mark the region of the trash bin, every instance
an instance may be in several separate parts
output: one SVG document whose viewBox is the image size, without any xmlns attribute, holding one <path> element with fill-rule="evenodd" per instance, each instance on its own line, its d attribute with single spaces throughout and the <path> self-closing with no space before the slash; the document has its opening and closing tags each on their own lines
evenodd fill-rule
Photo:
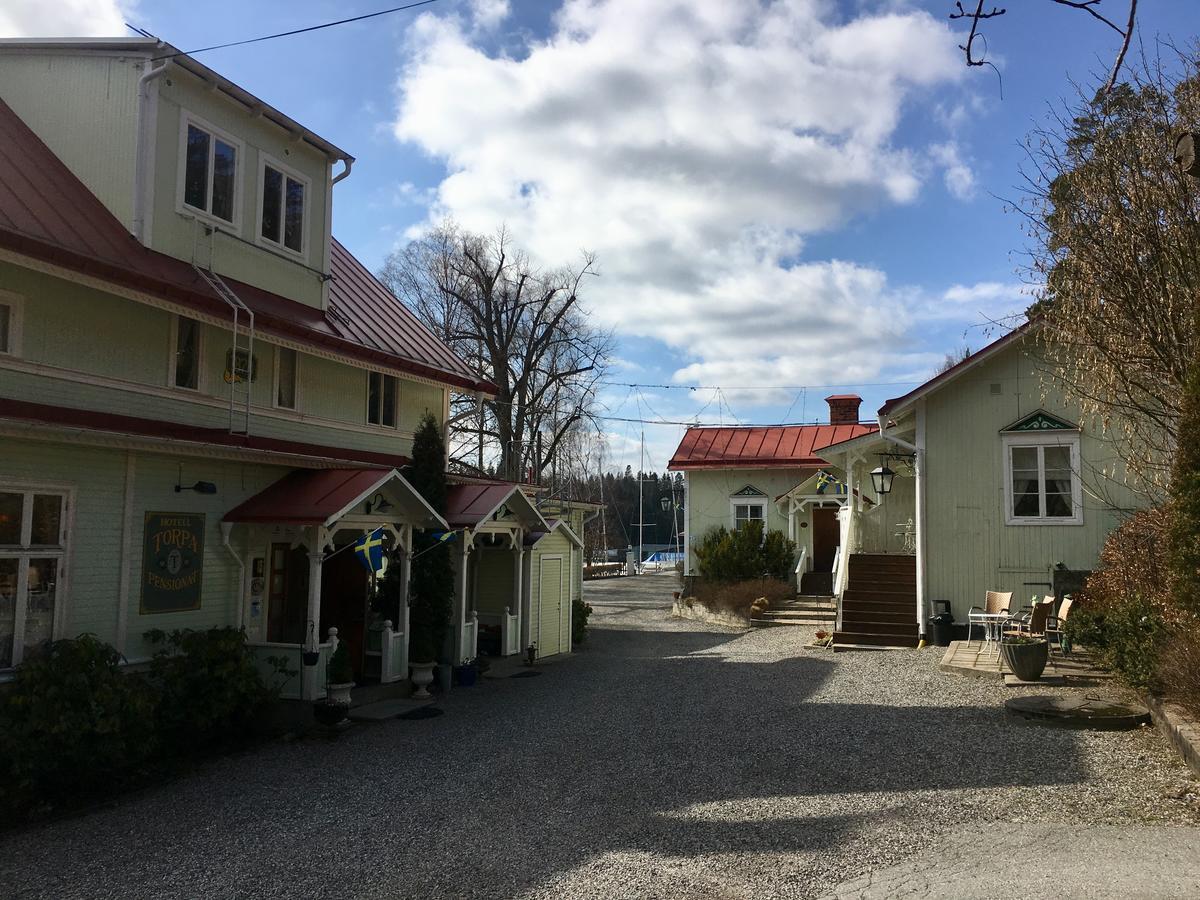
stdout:
<svg viewBox="0 0 1200 900">
<path fill-rule="evenodd" d="M 944 648 L 950 646 L 953 634 L 953 628 L 954 618 L 949 608 L 949 603 L 945 601 L 937 601 L 936 605 L 942 607 L 942 611 L 929 619 L 931 644 Z"/>
</svg>

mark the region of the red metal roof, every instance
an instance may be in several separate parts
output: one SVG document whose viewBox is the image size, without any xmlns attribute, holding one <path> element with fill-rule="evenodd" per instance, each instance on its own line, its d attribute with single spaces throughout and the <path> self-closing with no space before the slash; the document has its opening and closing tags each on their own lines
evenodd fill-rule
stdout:
<svg viewBox="0 0 1200 900">
<path fill-rule="evenodd" d="M 473 526 L 479 523 L 505 501 L 517 487 L 509 482 L 499 484 L 464 484 L 453 486 L 448 490 L 446 520 L 450 525 L 456 527 Z"/>
<path fill-rule="evenodd" d="M 295 470 L 228 512 L 223 519 L 228 522 L 309 525 L 324 524 L 366 493 L 375 490 L 394 476 L 390 470 L 354 468 L 344 469 Z"/>
<path fill-rule="evenodd" d="M 358 463 L 389 468 L 399 468 L 408 464 L 409 460 L 403 456 L 254 436 L 234 435 L 223 429 L 202 427 L 95 411 L 0 398 L 0 420 L 5 420 L 111 434 L 189 443 L 205 446 L 244 449 Z"/>
<path fill-rule="evenodd" d="M 688 429 L 668 466 L 670 470 L 718 468 L 812 467 L 827 463 L 817 453 L 824 447 L 879 430 L 875 424 L 823 425 L 733 427 L 697 427 Z"/>
<path fill-rule="evenodd" d="M 0 99 L 0 247 L 118 285 L 148 293 L 210 315 L 226 318 L 229 310 L 188 263 L 144 247 L 8 106 Z M 365 363 L 390 367 L 467 389 L 494 392 L 494 385 L 480 378 L 450 348 L 436 338 L 335 239 L 331 256 L 330 313 L 231 279 L 225 281 L 255 313 L 258 331 L 343 354 Z"/>
</svg>

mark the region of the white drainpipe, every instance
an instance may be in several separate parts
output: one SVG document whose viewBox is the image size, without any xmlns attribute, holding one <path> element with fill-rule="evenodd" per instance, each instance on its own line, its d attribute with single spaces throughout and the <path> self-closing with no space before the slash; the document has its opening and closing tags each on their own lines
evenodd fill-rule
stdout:
<svg viewBox="0 0 1200 900">
<path fill-rule="evenodd" d="M 147 239 L 148 199 L 150 195 L 150 182 L 153 178 L 154 128 L 156 121 L 157 98 L 151 99 L 151 83 L 165 75 L 167 71 L 167 63 L 156 66 L 152 60 L 148 60 L 138 81 L 137 90 L 137 113 L 133 202 L 132 233 L 139 242 L 145 244 Z"/>
<path fill-rule="evenodd" d="M 236 562 L 239 570 L 238 587 L 238 594 L 236 608 L 236 627 L 240 629 L 244 627 L 244 603 L 246 590 L 245 579 L 245 565 L 243 560 L 234 549 L 231 543 L 231 534 L 234 523 L 222 521 L 220 527 L 223 545 Z"/>
<path fill-rule="evenodd" d="M 915 445 L 887 433 L 885 417 L 878 416 L 879 433 L 882 438 L 914 454 L 916 555 L 916 615 L 918 628 L 923 643 L 926 629 L 926 515 L 925 466 L 926 434 L 925 403 L 919 400 L 915 412 L 916 424 Z"/>
</svg>

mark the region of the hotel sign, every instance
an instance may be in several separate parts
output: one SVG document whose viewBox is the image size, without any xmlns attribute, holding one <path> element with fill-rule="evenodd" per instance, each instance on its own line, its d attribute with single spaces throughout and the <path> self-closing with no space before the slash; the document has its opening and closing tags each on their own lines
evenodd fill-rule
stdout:
<svg viewBox="0 0 1200 900">
<path fill-rule="evenodd" d="M 142 576 L 141 614 L 149 614 L 195 610 L 201 607 L 205 514 L 147 512 L 145 518 Z"/>
</svg>

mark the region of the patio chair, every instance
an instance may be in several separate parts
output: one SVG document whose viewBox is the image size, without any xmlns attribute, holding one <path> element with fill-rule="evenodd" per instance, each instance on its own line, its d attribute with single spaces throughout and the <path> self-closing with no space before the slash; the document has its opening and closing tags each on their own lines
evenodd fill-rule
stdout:
<svg viewBox="0 0 1200 900">
<path fill-rule="evenodd" d="M 984 628 L 985 639 L 989 639 L 993 628 L 997 623 L 992 617 L 1002 614 L 1007 615 L 1013 592 L 1004 592 L 986 591 L 984 608 L 973 606 L 968 612 L 968 634 L 967 647 L 969 647 L 972 637 L 972 629 L 977 623 Z"/>
<path fill-rule="evenodd" d="M 1054 596 L 1044 596 L 1041 601 L 1037 601 L 1035 596 L 1033 604 L 1023 608 L 1021 612 L 1014 616 L 1004 631 L 1004 635 L 1027 636 L 1044 636 L 1046 624 L 1052 612 L 1055 600 Z"/>
<path fill-rule="evenodd" d="M 1067 595 L 1061 603 L 1057 615 L 1048 616 L 1044 632 L 1050 648 L 1051 658 L 1056 644 L 1064 655 L 1069 655 L 1069 651 L 1064 643 L 1066 638 L 1065 624 L 1073 602 L 1072 596 Z"/>
</svg>

